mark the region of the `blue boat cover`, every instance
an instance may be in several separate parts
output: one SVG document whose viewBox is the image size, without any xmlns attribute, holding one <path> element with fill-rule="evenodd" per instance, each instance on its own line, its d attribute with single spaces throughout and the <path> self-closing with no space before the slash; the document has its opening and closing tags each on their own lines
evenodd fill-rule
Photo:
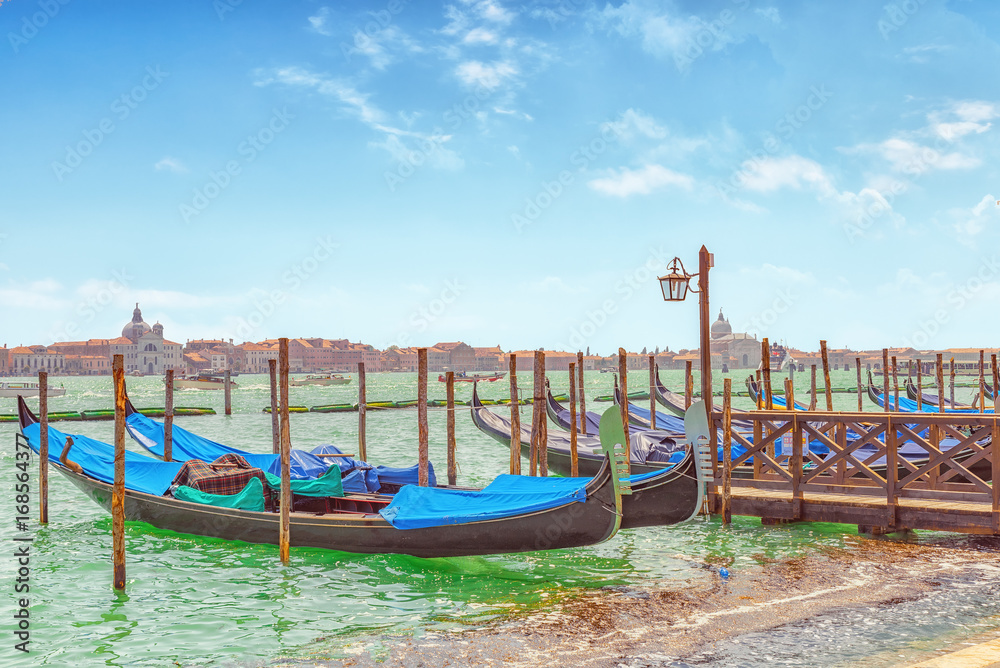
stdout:
<svg viewBox="0 0 1000 668">
<path fill-rule="evenodd" d="M 382 483 L 400 486 L 407 485 L 417 485 L 419 481 L 419 465 L 402 468 L 383 466 L 373 466 L 366 462 L 346 457 L 330 458 L 338 464 L 341 470 L 344 490 L 362 493 L 368 492 L 375 493 L 380 492 Z M 317 447 L 310 451 L 312 455 L 327 454 L 344 454 L 341 449 L 331 444 L 325 444 Z M 427 483 L 434 488 L 437 484 L 433 466 L 429 461 L 428 466 L 429 479 Z"/>
<path fill-rule="evenodd" d="M 498 480 L 482 491 L 468 491 L 406 485 L 395 496 L 389 506 L 380 512 L 381 516 L 397 529 L 411 529 L 470 523 L 509 517 L 546 510 L 571 503 L 585 501 L 587 497 L 585 488 L 590 479 L 584 478 L 543 478 L 507 475 L 499 477 L 513 480 Z M 495 483 L 500 491 L 490 490 Z M 552 481 L 571 481 L 566 483 Z"/>
<path fill-rule="evenodd" d="M 172 459 L 182 462 L 193 459 L 211 462 L 226 454 L 237 454 L 245 458 L 250 465 L 276 475 L 280 475 L 280 457 L 275 454 L 255 454 L 218 443 L 174 425 L 172 435 Z M 164 451 L 164 425 L 137 412 L 127 416 L 126 427 L 133 439 L 154 455 L 162 458 Z M 327 470 L 329 465 L 322 459 L 300 450 L 293 449 L 290 454 L 290 478 L 294 480 L 311 480 L 323 475 Z"/>
<path fill-rule="evenodd" d="M 938 406 L 924 403 L 921 411 L 918 411 L 917 402 L 905 396 L 900 396 L 898 412 L 915 412 L 936 413 L 940 412 Z M 961 414 L 963 413 L 978 414 L 978 409 L 964 409 L 946 408 L 944 412 Z M 882 393 L 876 393 L 877 402 L 879 406 L 884 408 L 885 404 L 885 400 Z M 889 400 L 890 410 L 896 410 L 894 396 L 890 395 Z M 987 409 L 985 413 L 990 414 L 994 413 L 995 409 Z"/>
<path fill-rule="evenodd" d="M 664 412 L 657 411 L 656 424 L 658 430 L 663 430 L 683 434 L 685 430 L 683 418 Z M 639 406 L 629 401 L 629 411 L 630 415 L 639 418 L 647 423 L 650 421 L 650 410 Z M 636 425 L 631 425 L 630 430 L 636 429 Z"/>
<path fill-rule="evenodd" d="M 168 490 L 175 476 L 183 465 L 178 462 L 162 462 L 140 454 L 125 450 L 125 487 L 130 490 L 161 496 Z M 74 444 L 69 454 L 69 459 L 79 464 L 87 475 L 106 483 L 114 484 L 114 450 L 113 446 L 82 435 L 69 435 L 73 438 Z M 57 464 L 68 434 L 49 426 L 49 460 Z M 29 446 L 38 454 L 40 445 L 40 424 L 36 423 L 23 428 L 23 432 L 29 441 Z"/>
</svg>

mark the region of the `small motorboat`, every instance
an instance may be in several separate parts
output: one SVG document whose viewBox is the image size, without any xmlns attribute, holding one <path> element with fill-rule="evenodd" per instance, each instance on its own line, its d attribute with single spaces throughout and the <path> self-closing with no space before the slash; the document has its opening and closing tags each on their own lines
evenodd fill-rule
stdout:
<svg viewBox="0 0 1000 668">
<path fill-rule="evenodd" d="M 225 388 L 225 379 L 224 374 L 216 372 L 202 372 L 195 375 L 188 375 L 175 377 L 174 382 L 174 389 L 198 389 L 221 390 Z M 238 387 L 237 383 L 230 379 L 230 388 L 234 389 Z"/>
<path fill-rule="evenodd" d="M 0 385 L 0 397 L 15 397 L 19 396 L 28 397 L 38 397 L 40 393 L 38 382 L 2 382 Z M 65 396 L 66 390 L 63 386 L 56 387 L 49 385 L 46 394 L 49 397 Z"/>
<path fill-rule="evenodd" d="M 341 385 L 345 385 L 351 383 L 351 378 L 343 376 L 339 374 L 325 373 L 327 374 L 311 374 L 302 379 L 289 378 L 289 386 L 305 386 L 314 385 L 318 386 Z"/>
<path fill-rule="evenodd" d="M 455 382 L 475 382 L 477 381 L 492 382 L 502 379 L 506 376 L 506 372 L 497 372 L 490 374 L 469 374 L 463 371 L 455 373 L 454 378 Z M 438 377 L 439 382 L 447 382 L 446 375 L 443 374 Z"/>
</svg>

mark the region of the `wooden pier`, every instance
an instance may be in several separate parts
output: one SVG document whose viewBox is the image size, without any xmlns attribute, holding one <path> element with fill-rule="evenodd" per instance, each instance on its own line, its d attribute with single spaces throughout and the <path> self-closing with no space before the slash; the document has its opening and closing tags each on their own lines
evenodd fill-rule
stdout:
<svg viewBox="0 0 1000 668">
<path fill-rule="evenodd" d="M 732 450 L 721 463 L 713 456 L 713 485 L 709 485 L 709 503 L 714 513 L 761 517 L 767 523 L 794 521 L 831 522 L 858 525 L 860 531 L 875 534 L 917 529 L 1000 535 L 1000 488 L 990 483 L 1000 478 L 1000 446 L 1000 426 L 995 416 L 985 414 L 863 413 L 763 410 L 745 412 L 725 411 L 712 413 L 717 443 L 735 420 L 752 422 L 758 440 L 733 430 L 727 450 L 735 443 L 747 449 L 738 456 Z M 823 457 L 811 452 L 805 443 L 825 445 L 831 453 Z M 905 443 L 912 453 L 905 459 L 898 452 Z M 920 456 L 912 456 L 914 445 Z"/>
</svg>

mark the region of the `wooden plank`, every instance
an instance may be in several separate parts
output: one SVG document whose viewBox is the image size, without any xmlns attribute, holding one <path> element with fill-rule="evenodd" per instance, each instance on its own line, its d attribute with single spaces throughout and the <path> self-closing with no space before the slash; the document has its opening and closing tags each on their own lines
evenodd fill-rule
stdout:
<svg viewBox="0 0 1000 668">
<path fill-rule="evenodd" d="M 446 422 L 447 444 L 447 457 L 448 483 L 451 487 L 457 485 L 457 469 L 456 452 L 457 448 L 455 432 L 455 411 L 454 372 L 449 370 L 446 374 L 446 395 L 447 415 Z"/>
<path fill-rule="evenodd" d="M 48 523 L 48 472 L 49 450 L 48 405 L 48 375 L 46 371 L 38 371 L 40 425 L 39 460 L 39 522 L 44 525 Z"/>
<path fill-rule="evenodd" d="M 112 523 L 113 589 L 120 591 L 124 590 L 126 581 L 126 559 L 124 541 L 124 528 L 125 514 L 124 510 L 125 482 L 125 427 L 126 397 L 123 355 L 114 355 L 112 369 L 115 404 L 114 451 L 114 473 L 111 505 Z"/>
<path fill-rule="evenodd" d="M 897 435 L 896 430 L 892 423 L 892 418 L 890 415 L 886 427 L 886 483 L 887 513 L 884 526 L 890 529 L 896 529 L 898 520 L 896 510 L 898 502 L 897 480 L 898 470 L 898 464 Z"/>
<path fill-rule="evenodd" d="M 1000 484 L 997 482 L 1000 481 L 1000 423 L 995 416 L 993 422 L 991 443 L 990 448 L 991 452 L 992 492 L 992 512 L 993 520 L 992 524 L 994 533 L 1000 534 Z M 994 384 L 994 391 L 1000 394 L 1000 387 Z"/>
<path fill-rule="evenodd" d="M 359 361 L 357 366 L 358 374 L 358 451 L 361 461 L 367 461 L 366 430 L 367 394 L 366 387 L 366 375 L 365 364 Z"/>
<path fill-rule="evenodd" d="M 521 431 L 520 416 L 520 399 L 517 386 L 516 363 L 516 355 L 511 353 L 509 357 L 509 365 L 510 399 L 512 436 L 510 444 L 509 471 L 511 475 L 521 475 L 520 456 Z"/>
<path fill-rule="evenodd" d="M 578 423 L 576 409 L 576 367 L 575 363 L 569 363 L 569 370 L 570 427 L 571 472 L 571 477 L 576 477 L 579 475 L 578 462 L 578 446 L 577 427 Z M 651 388 L 651 397 L 654 390 Z"/>
<path fill-rule="evenodd" d="M 273 454 L 280 454 L 280 427 L 278 411 L 277 367 L 278 360 L 269 358 L 268 362 L 270 378 L 270 401 L 272 428 L 272 436 Z"/>
<path fill-rule="evenodd" d="M 418 486 L 428 487 L 429 483 L 429 429 L 427 419 L 427 391 L 428 373 L 427 348 L 418 348 L 418 395 L 417 399 L 418 421 Z"/>
<path fill-rule="evenodd" d="M 279 347 L 278 370 L 280 427 L 279 452 L 281 464 L 281 480 L 279 506 L 279 558 L 283 564 L 288 564 L 290 557 L 290 515 L 292 504 L 292 497 L 290 485 L 290 449 L 289 388 L 289 354 L 287 338 L 279 338 Z"/>
</svg>

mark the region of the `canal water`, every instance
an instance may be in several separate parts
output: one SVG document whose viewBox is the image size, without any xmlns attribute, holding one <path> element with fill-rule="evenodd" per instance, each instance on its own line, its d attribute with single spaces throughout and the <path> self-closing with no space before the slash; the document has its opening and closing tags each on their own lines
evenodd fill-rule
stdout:
<svg viewBox="0 0 1000 668">
<path fill-rule="evenodd" d="M 50 525 L 19 532 L 12 521 L 15 493 L 14 424 L 0 423 L 0 497 L 11 519 L 0 524 L 0 539 L 13 546 L 13 537 L 32 535 L 30 587 L 31 655 L 18 655 L 8 632 L 0 665 L 161 665 L 259 664 L 337 659 L 364 648 L 379 656 L 399 637 L 418 638 L 432 632 L 485 627 L 553 608 L 583 593 L 606 587 L 679 586 L 705 578 L 715 564 L 726 563 L 733 578 L 770 560 L 792 558 L 823 559 L 826 549 L 851 550 L 856 543 L 854 526 L 806 524 L 766 529 L 756 520 L 740 517 L 731 530 L 722 530 L 717 522 L 699 519 L 677 526 L 624 531 L 607 543 L 582 549 L 482 557 L 422 559 L 403 556 L 357 555 L 327 550 L 292 548 L 290 565 L 281 566 L 276 547 L 222 541 L 162 531 L 141 523 L 126 524 L 128 589 L 119 595 L 110 590 L 110 516 L 55 473 L 51 473 Z M 757 637 L 741 637 L 697 657 L 663 659 L 658 665 L 808 665 L 809 643 L 835 642 L 892 653 L 896 645 L 915 641 L 898 635 L 902 620 L 912 617 L 902 605 L 875 612 L 843 612 L 805 621 L 785 630 L 779 654 L 749 651 Z M 176 406 L 213 406 L 220 415 L 176 418 L 177 425 L 218 441 L 257 453 L 271 450 L 268 379 L 260 375 L 242 375 L 233 394 L 234 415 L 224 417 L 222 392 L 186 390 L 175 393 Z M 966 597 L 940 603 L 956 610 L 954 618 L 911 625 L 918 640 L 932 644 L 945 636 L 952 639 L 999 628 L 995 582 L 970 582 Z M 399 409 L 369 412 L 367 436 L 369 459 L 380 464 L 406 466 L 416 461 L 416 410 Z M 508 450 L 478 431 L 463 409 L 457 416 L 459 484 L 479 487 L 506 470 Z M 350 451 L 357 438 L 357 414 L 292 414 L 292 446 L 304 449 L 331 442 Z M 68 389 L 65 397 L 50 399 L 51 412 L 111 408 L 113 401 L 110 377 L 51 378 Z M 416 374 L 368 374 L 368 401 L 415 399 Z M 356 379 L 348 386 L 291 388 L 291 404 L 308 406 L 356 402 Z M 160 377 L 128 378 L 129 395 L 137 407 L 163 406 L 163 383 Z M 430 410 L 430 459 L 442 476 L 445 462 L 445 411 Z M 608 407 L 592 398 L 611 393 L 612 375 L 587 371 L 585 385 L 591 411 Z M 61 422 L 57 428 L 112 442 L 113 422 Z M 14 559 L 5 562 L 5 610 L 14 610 Z M 479 387 L 483 398 L 507 397 L 507 380 Z M 856 409 L 856 395 L 836 394 L 835 409 Z M 682 388 L 682 372 L 665 371 L 660 374 L 671 389 Z M 554 392 L 569 389 L 566 372 L 550 373 Z M 834 372 L 833 386 L 853 386 L 854 372 Z M 805 397 L 809 374 L 796 374 L 797 398 Z M 444 384 L 432 378 L 429 398 L 445 398 Z M 457 384 L 457 398 L 471 398 L 471 384 Z M 0 413 L 14 412 L 14 399 L 0 399 Z M 645 384 L 645 372 L 634 373 L 630 390 Z M 942 540 L 941 533 L 916 536 L 924 544 Z M 519 377 L 523 394 L 530 392 L 530 373 Z M 746 372 L 734 372 L 734 387 L 741 390 Z M 734 406 L 750 408 L 749 399 L 735 398 Z M 522 420 L 530 420 L 530 408 L 523 408 Z M 959 389 L 960 400 L 972 391 Z"/>
</svg>

